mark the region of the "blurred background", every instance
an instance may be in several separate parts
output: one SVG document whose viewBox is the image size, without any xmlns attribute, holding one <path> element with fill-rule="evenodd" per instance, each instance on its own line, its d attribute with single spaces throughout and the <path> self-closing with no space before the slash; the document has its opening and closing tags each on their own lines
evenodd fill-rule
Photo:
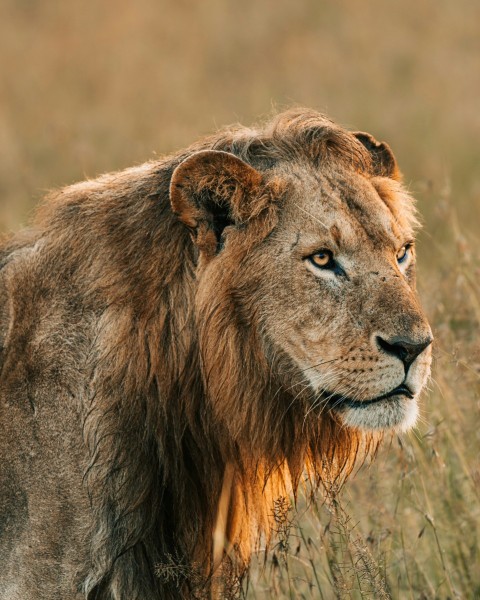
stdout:
<svg viewBox="0 0 480 600">
<path fill-rule="evenodd" d="M 480 157 L 480 5 L 470 0 L 371 1 L 271 0 L 205 0 L 198 2 L 183 0 L 102 0 L 78 2 L 28 0 L 1 0 L 0 7 L 0 196 L 2 221 L 8 227 L 24 222 L 33 203 L 48 189 L 109 170 L 129 166 L 189 144 L 203 134 L 237 121 L 247 124 L 294 103 L 322 110 L 344 125 L 369 131 L 392 145 L 408 181 L 420 192 L 424 185 L 449 186 L 462 216 L 479 215 L 480 175 L 477 167 Z"/>
<path fill-rule="evenodd" d="M 168 0 L 102 0 L 78 2 L 27 0 L 0 0 L 0 232 L 15 230 L 29 221 L 33 207 L 47 190 L 108 171 L 130 166 L 180 148 L 226 124 L 239 121 L 247 125 L 287 106 L 304 105 L 324 112 L 345 126 L 367 131 L 391 145 L 423 215 L 424 230 L 419 239 L 420 290 L 436 333 L 434 378 L 424 402 L 422 422 L 415 434 L 387 443 L 373 466 L 350 482 L 345 491 L 343 513 L 311 506 L 298 519 L 287 515 L 285 527 L 293 537 L 293 550 L 253 577 L 248 594 L 254 597 L 480 598 L 480 473 L 479 458 L 480 436 L 480 270 L 478 257 L 480 240 L 480 3 L 469 0 L 369 0 L 335 0 L 241 0 Z"/>
</svg>

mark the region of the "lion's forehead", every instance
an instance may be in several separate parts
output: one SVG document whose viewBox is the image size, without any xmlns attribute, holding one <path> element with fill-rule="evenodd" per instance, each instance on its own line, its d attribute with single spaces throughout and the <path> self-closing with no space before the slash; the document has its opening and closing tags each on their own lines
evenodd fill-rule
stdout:
<svg viewBox="0 0 480 600">
<path fill-rule="evenodd" d="M 359 244 L 367 241 L 375 247 L 397 247 L 413 236 L 413 232 L 399 216 L 401 207 L 394 213 L 382 198 L 372 183 L 357 173 L 336 173 L 330 176 L 319 173 L 304 172 L 301 177 L 296 172 L 289 194 L 285 200 L 285 212 L 281 227 L 291 231 L 292 235 L 300 232 L 306 243 L 313 243 L 317 236 L 319 242 L 330 239 L 339 247 L 346 250 L 355 250 Z"/>
</svg>

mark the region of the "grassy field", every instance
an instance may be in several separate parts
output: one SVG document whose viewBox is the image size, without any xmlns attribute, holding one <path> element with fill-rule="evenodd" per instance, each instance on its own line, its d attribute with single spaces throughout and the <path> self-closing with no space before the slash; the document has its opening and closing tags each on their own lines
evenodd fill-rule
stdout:
<svg viewBox="0 0 480 600">
<path fill-rule="evenodd" d="M 366 465 L 346 484 L 339 501 L 314 504 L 300 498 L 298 511 L 279 511 L 279 545 L 254 569 L 247 593 L 248 598 L 399 598 L 416 599 L 480 598 L 480 168 L 480 35 L 480 4 L 466 0 L 389 1 L 251 0 L 207 0 L 195 3 L 184 0 L 100 0 L 82 3 L 30 0 L 2 0 L 0 12 L 0 231 L 15 230 L 28 221 L 32 209 L 47 189 L 134 164 L 184 146 L 205 133 L 237 120 L 247 124 L 275 109 L 298 103 L 324 111 L 343 124 L 370 132 L 392 145 L 411 191 L 417 196 L 425 227 L 419 239 L 419 288 L 435 332 L 434 377 L 422 404 L 422 420 L 413 434 L 385 441 L 373 465 Z"/>
</svg>

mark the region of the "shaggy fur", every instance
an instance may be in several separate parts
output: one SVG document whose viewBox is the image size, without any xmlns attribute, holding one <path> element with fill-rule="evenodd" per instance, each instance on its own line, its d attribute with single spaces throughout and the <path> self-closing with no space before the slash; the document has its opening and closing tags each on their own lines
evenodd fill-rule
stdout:
<svg viewBox="0 0 480 600">
<path fill-rule="evenodd" d="M 402 276 L 383 247 L 388 234 L 372 229 L 390 218 L 392 235 L 411 230 L 415 220 L 412 202 L 399 186 L 397 166 L 389 148 L 365 134 L 351 134 L 314 111 L 296 110 L 281 114 L 261 129 L 233 128 L 207 138 L 177 155 L 66 188 L 47 197 L 31 230 L 0 245 L 0 520 L 0 598 L 11 600 L 57 599 L 138 600 L 203 597 L 242 576 L 261 533 L 269 537 L 274 498 L 296 492 L 302 473 L 307 473 L 314 487 L 321 481 L 328 485 L 350 471 L 361 444 L 371 442 L 371 434 L 344 425 L 341 413 L 314 399 L 319 379 L 304 373 L 329 357 L 337 335 L 346 349 L 338 366 L 339 379 L 328 388 L 363 400 L 386 391 L 395 378 L 393 359 L 382 355 L 370 379 L 349 379 L 358 361 L 379 360 L 374 349 L 366 350 L 373 329 L 406 330 L 423 337 L 429 332 L 415 296 L 413 266 Z M 285 256 L 301 247 L 303 232 L 323 218 L 319 198 L 341 197 L 345 217 L 329 229 L 333 240 L 349 234 L 345 222 L 368 251 L 383 253 L 367 291 L 351 276 L 344 297 L 305 269 L 305 249 L 291 278 Z M 319 310 L 320 300 L 307 309 L 307 298 L 319 293 L 319 286 L 334 295 L 326 302 L 346 324 L 333 332 Z M 385 414 L 372 431 L 396 426 Z M 403 317 L 392 316 L 392 294 L 397 298 Z M 318 209 L 299 204 L 304 196 L 317 203 Z M 387 315 L 381 325 L 371 323 L 378 312 Z M 342 370 L 350 352 L 352 363 L 348 374 Z M 372 299 L 372 288 L 386 293 Z"/>
</svg>

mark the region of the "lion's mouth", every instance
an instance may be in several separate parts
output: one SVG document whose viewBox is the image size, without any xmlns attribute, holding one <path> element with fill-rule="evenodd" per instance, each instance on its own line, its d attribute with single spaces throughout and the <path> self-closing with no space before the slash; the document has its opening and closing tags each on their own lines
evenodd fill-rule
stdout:
<svg viewBox="0 0 480 600">
<path fill-rule="evenodd" d="M 363 409 L 392 397 L 400 396 L 404 396 L 410 399 L 414 399 L 414 394 L 405 384 L 401 384 L 392 390 L 384 394 L 369 400 L 356 400 L 346 396 L 332 393 L 325 390 L 321 392 L 322 397 L 325 399 L 331 409 L 337 410 L 343 408 L 348 408 Z"/>
</svg>

